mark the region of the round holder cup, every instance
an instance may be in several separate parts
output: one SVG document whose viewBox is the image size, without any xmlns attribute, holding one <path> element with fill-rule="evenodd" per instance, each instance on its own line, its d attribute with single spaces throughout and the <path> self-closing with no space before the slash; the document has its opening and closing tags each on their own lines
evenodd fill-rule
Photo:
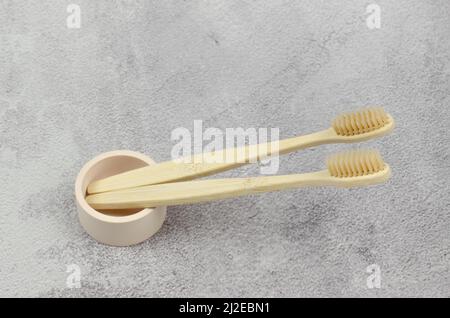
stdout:
<svg viewBox="0 0 450 318">
<path fill-rule="evenodd" d="M 99 155 L 84 165 L 77 177 L 75 185 L 75 193 L 79 219 L 82 226 L 93 238 L 102 243 L 115 246 L 126 246 L 140 243 L 155 234 L 161 227 L 166 217 L 166 207 L 162 207 L 141 209 L 119 210 L 112 210 L 98 211 L 89 206 L 85 199 L 87 186 L 93 181 L 130 170 L 146 166 L 155 163 L 152 159 L 140 153 L 123 150 L 104 153 Z"/>
</svg>

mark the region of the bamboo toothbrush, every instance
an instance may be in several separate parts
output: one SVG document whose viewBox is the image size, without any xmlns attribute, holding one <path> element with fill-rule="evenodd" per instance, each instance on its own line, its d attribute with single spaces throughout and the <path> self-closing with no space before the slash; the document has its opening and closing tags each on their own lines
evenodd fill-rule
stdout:
<svg viewBox="0 0 450 318">
<path fill-rule="evenodd" d="M 92 182 L 87 188 L 87 192 L 91 194 L 149 185 L 177 181 L 186 181 L 232 169 L 250 162 L 254 162 L 270 155 L 276 150 L 272 143 L 256 145 L 251 145 L 239 148 L 226 149 L 215 152 L 213 156 L 217 158 L 238 158 L 242 160 L 225 160 L 219 163 L 210 163 L 202 161 L 202 158 L 213 155 L 211 153 L 193 155 L 187 162 L 180 161 L 169 161 L 133 170 Z M 291 138 L 278 141 L 278 154 L 284 154 L 305 148 L 330 143 L 350 143 L 363 141 L 388 134 L 394 127 L 394 119 L 380 107 L 364 109 L 356 112 L 343 114 L 334 119 L 331 127 L 325 130 L 310 134 Z M 265 151 L 258 151 L 258 149 L 265 149 Z"/>
<path fill-rule="evenodd" d="M 385 182 L 390 176 L 390 167 L 384 163 L 380 154 L 374 150 L 355 150 L 336 154 L 329 157 L 327 161 L 327 170 L 303 174 L 299 174 L 246 178 L 235 178 L 189 181 L 154 185 L 90 195 L 86 197 L 87 202 L 95 209 L 107 210 L 113 209 L 144 208 L 171 205 L 178 205 L 217 200 L 262 192 L 267 192 L 306 186 L 327 186 L 346 187 L 365 186 Z"/>
</svg>

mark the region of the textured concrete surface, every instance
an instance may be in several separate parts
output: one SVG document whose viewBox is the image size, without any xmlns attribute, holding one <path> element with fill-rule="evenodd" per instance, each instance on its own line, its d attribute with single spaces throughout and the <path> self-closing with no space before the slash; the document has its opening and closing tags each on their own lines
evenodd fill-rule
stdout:
<svg viewBox="0 0 450 318">
<path fill-rule="evenodd" d="M 68 1 L 0 1 L 0 9 L 0 296 L 338 296 L 450 296 L 449 249 L 450 33 L 450 2 L 429 0 L 373 1 L 381 6 L 381 28 L 370 30 L 366 24 L 366 7 L 371 1 L 102 1 L 72 0 L 81 6 L 81 29 L 67 29 L 66 22 Z M 327 127 L 334 114 L 372 104 L 383 105 L 398 120 L 395 134 L 367 144 L 380 149 L 395 171 L 388 184 L 362 189 L 305 189 L 253 196 L 206 204 L 169 208 L 167 222 L 156 236 L 137 246 L 125 248 L 107 247 L 96 242 L 83 231 L 77 219 L 73 194 L 74 178 L 83 164 L 101 152 L 124 148 L 145 153 L 160 161 L 169 159 L 173 143 L 169 135 L 176 127 L 192 128 L 194 119 L 202 119 L 206 127 L 279 127 L 282 138 Z M 329 145 L 286 156 L 281 161 L 280 174 L 321 169 L 327 153 L 348 148 L 342 145 Z M 381 270 L 381 289 L 368 289 L 366 267 L 377 263 Z M 66 267 L 71 263 L 81 267 L 81 288 L 68 289 Z M 229 172 L 223 176 L 258 175 L 258 167 L 252 166 Z"/>
</svg>

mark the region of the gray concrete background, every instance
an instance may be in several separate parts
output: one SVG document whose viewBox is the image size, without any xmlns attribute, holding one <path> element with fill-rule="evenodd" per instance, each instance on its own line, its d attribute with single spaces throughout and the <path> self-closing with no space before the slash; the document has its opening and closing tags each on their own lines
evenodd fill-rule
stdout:
<svg viewBox="0 0 450 318">
<path fill-rule="evenodd" d="M 450 2 L 429 0 L 373 1 L 381 6 L 381 30 L 367 28 L 365 8 L 372 1 L 79 1 L 0 1 L 0 259 L 0 296 L 300 296 L 435 296 L 450 297 L 449 248 L 449 203 Z M 193 119 L 203 119 L 206 127 L 279 127 L 283 138 L 326 128 L 335 114 L 373 104 L 382 105 L 397 119 L 395 134 L 366 144 L 380 149 L 393 169 L 393 177 L 387 184 L 363 189 L 304 189 L 168 209 L 168 220 L 157 235 L 136 247 L 114 248 L 98 244 L 83 231 L 77 219 L 73 194 L 74 178 L 84 163 L 99 153 L 117 149 L 128 149 L 146 153 L 158 161 L 168 160 L 173 143 L 169 134 L 175 127 L 193 128 Z M 322 169 L 325 155 L 349 147 L 331 144 L 283 157 L 279 174 Z M 72 2 L 81 5 L 82 29 L 66 28 L 66 6 Z M 377 263 L 381 269 L 382 289 L 366 288 L 366 266 Z M 78 264 L 81 269 L 81 289 L 66 288 L 66 265 Z M 226 176 L 258 175 L 257 165 L 222 174 Z"/>
</svg>

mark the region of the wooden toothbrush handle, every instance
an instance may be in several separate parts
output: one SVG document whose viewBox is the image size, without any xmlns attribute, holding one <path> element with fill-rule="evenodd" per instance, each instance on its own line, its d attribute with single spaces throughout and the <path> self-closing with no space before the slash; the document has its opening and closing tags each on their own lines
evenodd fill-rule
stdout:
<svg viewBox="0 0 450 318">
<path fill-rule="evenodd" d="M 235 168 L 244 165 L 248 163 L 252 163 L 275 154 L 285 154 L 298 150 L 330 142 L 334 142 L 338 141 L 333 129 L 330 129 L 308 135 L 285 139 L 277 142 L 246 146 L 238 148 L 230 148 L 211 153 L 204 153 L 195 155 L 191 157 L 173 161 L 169 161 L 129 171 L 93 182 L 88 187 L 87 192 L 91 194 L 149 185 L 178 181 L 185 181 L 214 174 Z"/>
<path fill-rule="evenodd" d="M 250 194 L 274 191 L 310 185 L 327 185 L 330 178 L 327 170 L 317 172 L 304 174 L 299 174 L 276 176 L 271 176 L 248 178 L 235 178 L 204 180 L 171 183 L 155 185 L 102 193 L 90 195 L 86 197 L 87 202 L 94 208 L 103 210 L 116 209 L 144 208 L 162 206 L 187 204 L 217 200 Z"/>
</svg>

